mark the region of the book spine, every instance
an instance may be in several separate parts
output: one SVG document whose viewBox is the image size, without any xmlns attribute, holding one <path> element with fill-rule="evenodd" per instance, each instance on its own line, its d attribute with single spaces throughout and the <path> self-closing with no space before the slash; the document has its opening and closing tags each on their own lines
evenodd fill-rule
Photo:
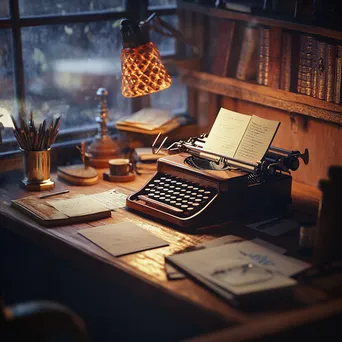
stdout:
<svg viewBox="0 0 342 342">
<path fill-rule="evenodd" d="M 326 43 L 318 40 L 317 45 L 317 72 L 316 93 L 316 97 L 324 100 L 326 97 L 326 70 L 327 66 L 326 59 Z"/>
<path fill-rule="evenodd" d="M 219 22 L 217 34 L 218 34 L 215 53 L 215 57 L 213 61 L 212 72 L 214 74 L 222 77 L 227 76 L 228 63 L 232 46 L 232 42 L 235 29 L 235 22 L 231 21 L 223 20 Z"/>
<path fill-rule="evenodd" d="M 335 71 L 335 81 L 334 98 L 334 102 L 338 104 L 342 103 L 341 102 L 341 91 L 342 71 L 342 45 L 338 45 L 337 47 Z"/>
<path fill-rule="evenodd" d="M 259 84 L 264 85 L 268 85 L 269 64 L 270 60 L 270 29 L 263 26 L 260 30 L 260 36 L 259 57 L 259 62 L 258 75 L 257 80 Z"/>
<path fill-rule="evenodd" d="M 269 50 L 269 58 L 268 81 L 268 85 L 274 89 L 279 89 L 280 81 L 280 76 L 281 54 L 281 47 L 282 29 L 278 27 L 272 27 L 270 31 Z"/>
<path fill-rule="evenodd" d="M 335 72 L 336 52 L 336 46 L 332 44 L 327 44 L 326 53 L 327 54 L 326 59 L 327 63 L 326 80 L 326 101 L 331 102 L 335 101 L 334 100 L 334 90 Z"/>
<path fill-rule="evenodd" d="M 312 57 L 313 55 L 312 64 L 312 78 L 311 76 L 312 84 L 312 96 L 316 98 L 317 98 L 317 93 L 318 89 L 317 85 L 318 77 L 318 43 L 315 39 L 314 41 L 313 44 L 313 48 Z"/>
<path fill-rule="evenodd" d="M 288 32 L 284 32 L 283 34 L 282 45 L 281 67 L 280 80 L 280 89 L 287 91 L 290 91 L 291 73 L 291 57 L 292 53 L 291 51 L 292 35 Z"/>
<path fill-rule="evenodd" d="M 256 28 L 250 27 L 245 27 L 244 32 L 242 46 L 240 55 L 236 74 L 236 78 L 242 80 L 247 80 L 249 75 L 248 74 L 249 70 L 252 66 L 251 63 L 253 63 L 252 59 L 256 46 L 257 32 Z"/>
<path fill-rule="evenodd" d="M 297 89 L 298 93 L 309 95 L 312 95 L 312 76 L 313 54 L 313 45 L 314 37 L 307 35 L 300 35 L 300 56 L 299 61 L 298 78 L 298 82 Z"/>
</svg>

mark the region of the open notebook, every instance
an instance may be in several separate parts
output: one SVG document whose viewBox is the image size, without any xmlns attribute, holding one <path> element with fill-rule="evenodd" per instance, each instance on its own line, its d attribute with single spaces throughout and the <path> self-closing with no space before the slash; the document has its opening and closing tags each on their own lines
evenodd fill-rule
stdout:
<svg viewBox="0 0 342 342">
<path fill-rule="evenodd" d="M 261 118 L 255 115 L 251 116 L 242 114 L 229 110 L 221 108 L 211 130 L 204 146 L 205 151 L 213 152 L 228 157 L 238 159 L 242 161 L 254 163 L 262 160 L 273 140 L 281 122 Z"/>
</svg>

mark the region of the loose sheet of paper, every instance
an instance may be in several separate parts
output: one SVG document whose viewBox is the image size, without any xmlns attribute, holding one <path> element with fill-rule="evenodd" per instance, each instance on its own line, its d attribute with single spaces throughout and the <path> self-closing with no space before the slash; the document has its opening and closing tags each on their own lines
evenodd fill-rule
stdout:
<svg viewBox="0 0 342 342">
<path fill-rule="evenodd" d="M 107 208 L 111 210 L 116 210 L 114 209 L 122 208 L 126 206 L 126 201 L 127 195 L 121 193 L 114 189 L 111 190 L 99 193 L 88 195 L 87 196 L 94 200 L 98 201 L 99 202 Z"/>
<path fill-rule="evenodd" d="M 278 121 L 274 121 L 261 118 L 256 116 L 252 116 L 249 124 L 238 148 L 234 156 L 237 160 L 238 159 L 249 162 L 255 163 L 262 160 L 270 145 L 276 133 L 280 123 Z"/>
<path fill-rule="evenodd" d="M 76 197 L 68 199 L 62 199 L 50 200 L 46 201 L 48 204 L 69 217 L 75 217 L 88 215 L 98 213 L 105 212 L 109 209 L 99 202 L 85 195 L 81 195 Z"/>
<path fill-rule="evenodd" d="M 241 114 L 227 109 L 221 108 L 215 121 L 213 125 L 209 135 L 204 146 L 204 149 L 210 152 L 221 154 L 228 157 L 233 157 L 245 132 L 248 125 L 251 117 L 248 115 Z"/>
<path fill-rule="evenodd" d="M 160 247 L 167 246 L 167 242 L 155 236 L 148 231 L 130 222 L 122 222 L 122 223 L 106 225 L 80 230 L 79 233 L 94 243 L 114 256 L 120 256 L 141 251 Z"/>
</svg>

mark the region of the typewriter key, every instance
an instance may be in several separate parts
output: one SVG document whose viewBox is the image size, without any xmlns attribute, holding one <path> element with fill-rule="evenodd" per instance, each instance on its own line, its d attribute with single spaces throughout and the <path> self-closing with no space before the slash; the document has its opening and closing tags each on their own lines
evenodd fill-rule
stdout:
<svg viewBox="0 0 342 342">
<path fill-rule="evenodd" d="M 203 200 L 208 200 L 210 198 L 207 196 L 203 196 Z"/>
<path fill-rule="evenodd" d="M 172 185 L 171 186 L 170 184 L 169 189 L 174 189 L 176 187 Z"/>
<path fill-rule="evenodd" d="M 194 207 L 188 207 L 187 210 L 190 211 L 194 210 Z"/>
<path fill-rule="evenodd" d="M 197 199 L 196 197 L 195 202 L 201 202 L 202 200 L 198 198 Z"/>
<path fill-rule="evenodd" d="M 165 202 L 170 202 L 170 199 L 169 198 L 165 198 Z"/>
<path fill-rule="evenodd" d="M 169 198 L 173 199 L 176 199 L 176 196 L 172 196 Z"/>
<path fill-rule="evenodd" d="M 166 194 L 165 197 L 171 197 L 171 195 L 170 194 Z"/>
<path fill-rule="evenodd" d="M 207 191 L 204 192 L 205 195 L 210 195 L 211 193 L 211 192 L 207 190 Z"/>
<path fill-rule="evenodd" d="M 200 193 L 204 193 L 206 191 L 203 189 L 199 189 L 198 192 Z"/>
<path fill-rule="evenodd" d="M 194 207 L 197 207 L 201 205 L 198 203 L 192 203 L 193 208 Z"/>
<path fill-rule="evenodd" d="M 180 187 L 176 187 L 176 188 L 174 189 L 178 191 L 182 189 Z"/>
<path fill-rule="evenodd" d="M 160 183 L 160 180 L 159 179 L 155 179 L 154 182 L 156 183 Z"/>
<path fill-rule="evenodd" d="M 182 209 L 187 209 L 188 207 L 188 205 L 184 204 L 182 205 L 181 206 Z"/>
<path fill-rule="evenodd" d="M 197 197 L 198 198 L 202 198 L 204 196 L 202 194 L 198 194 Z"/>
<path fill-rule="evenodd" d="M 164 195 L 163 197 L 162 195 L 160 198 L 159 196 L 159 200 L 161 200 L 161 201 L 165 199 Z"/>
</svg>

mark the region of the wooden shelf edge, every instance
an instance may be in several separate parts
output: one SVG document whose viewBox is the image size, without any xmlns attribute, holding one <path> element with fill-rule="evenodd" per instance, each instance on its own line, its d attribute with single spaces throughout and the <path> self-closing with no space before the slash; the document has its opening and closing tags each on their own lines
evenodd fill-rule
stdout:
<svg viewBox="0 0 342 342">
<path fill-rule="evenodd" d="M 300 94 L 293 93 L 256 84 L 250 83 L 227 77 L 221 77 L 206 73 L 187 69 L 179 67 L 179 74 L 183 83 L 190 87 L 217 94 L 247 101 L 270 107 L 300 114 L 338 124 L 342 124 L 342 105 L 340 105 Z"/>
<path fill-rule="evenodd" d="M 291 30 L 299 31 L 331 38 L 335 39 L 342 40 L 342 32 L 322 27 L 304 24 L 273 18 L 266 17 L 239 12 L 231 11 L 226 9 L 222 9 L 214 8 L 182 1 L 178 1 L 178 9 L 191 11 L 203 14 L 217 18 L 229 19 L 234 20 L 252 22 L 256 24 L 273 26 Z"/>
</svg>

